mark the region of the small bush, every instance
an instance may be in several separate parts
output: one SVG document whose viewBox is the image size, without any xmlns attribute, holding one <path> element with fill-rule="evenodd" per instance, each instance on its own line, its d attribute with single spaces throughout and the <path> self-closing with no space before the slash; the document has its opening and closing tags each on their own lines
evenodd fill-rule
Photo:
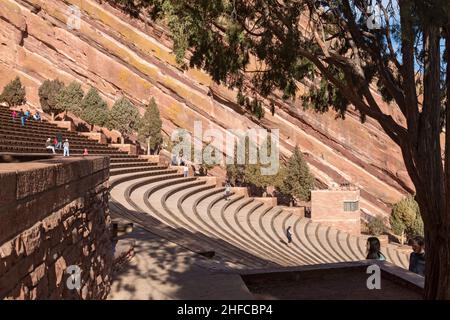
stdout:
<svg viewBox="0 0 450 320">
<path fill-rule="evenodd" d="M 17 77 L 5 86 L 3 91 L 0 95 L 0 102 L 5 102 L 9 105 L 7 106 L 13 107 L 25 104 L 26 102 L 26 93 L 25 89 L 22 85 L 19 77 Z"/>
<path fill-rule="evenodd" d="M 404 233 L 409 237 L 413 237 L 419 235 L 423 236 L 423 222 L 421 216 L 419 207 L 413 196 L 409 195 L 394 205 L 391 213 L 390 220 L 391 228 L 394 234 L 398 235 L 402 235 Z"/>
<path fill-rule="evenodd" d="M 377 215 L 371 219 L 370 220 L 367 225 L 367 229 L 370 234 L 375 236 L 379 236 L 386 232 L 387 228 L 386 227 L 386 219 L 382 216 L 381 215 Z"/>
<path fill-rule="evenodd" d="M 60 112 L 65 111 L 60 104 L 58 106 L 58 98 L 61 92 L 65 87 L 64 83 L 57 79 L 53 80 L 45 80 L 39 88 L 38 94 L 39 96 L 41 106 L 43 111 L 49 113 L 55 113 L 55 114 Z"/>
</svg>

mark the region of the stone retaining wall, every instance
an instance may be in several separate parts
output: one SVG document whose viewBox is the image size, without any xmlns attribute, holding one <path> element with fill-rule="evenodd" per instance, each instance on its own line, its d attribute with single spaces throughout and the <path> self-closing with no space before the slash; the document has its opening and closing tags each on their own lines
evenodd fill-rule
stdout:
<svg viewBox="0 0 450 320">
<path fill-rule="evenodd" d="M 58 158 L 22 163 L 0 164 L 0 299 L 105 299 L 110 290 L 113 253 L 111 241 L 110 220 L 108 205 L 108 197 L 109 159 L 102 157 L 87 157 L 66 159 Z M 68 287 L 70 266 L 80 267 L 80 287 L 75 280 L 75 290 Z"/>
</svg>

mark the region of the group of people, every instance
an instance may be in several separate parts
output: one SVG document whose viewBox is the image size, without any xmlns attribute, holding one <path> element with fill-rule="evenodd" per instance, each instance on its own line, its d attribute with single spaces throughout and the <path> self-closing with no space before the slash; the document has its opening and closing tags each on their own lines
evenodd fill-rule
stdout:
<svg viewBox="0 0 450 320">
<path fill-rule="evenodd" d="M 425 274 L 425 245 L 423 237 L 419 236 L 416 236 L 409 241 L 409 245 L 410 245 L 413 251 L 410 255 L 409 267 L 409 271 L 413 272 L 422 276 L 426 275 Z M 381 247 L 380 240 L 376 237 L 369 237 L 367 241 L 367 254 L 366 259 L 384 261 L 387 259 L 381 251 Z M 288 244 L 292 243 L 291 225 L 286 230 L 287 245 Z"/>
<path fill-rule="evenodd" d="M 37 111 L 33 114 L 28 110 L 25 111 L 24 112 L 22 108 L 20 111 L 13 110 L 11 113 L 12 119 L 14 123 L 17 120 L 15 119 L 20 119 L 22 127 L 23 126 L 25 126 L 26 121 L 32 120 L 37 121 L 41 121 L 42 119 L 40 114 L 39 111 Z"/>
<path fill-rule="evenodd" d="M 51 138 L 47 138 L 45 145 L 45 146 L 47 150 L 51 150 L 54 154 L 56 154 L 56 150 L 63 150 L 63 156 L 66 157 L 70 156 L 70 147 L 69 140 L 66 138 L 64 142 L 62 136 L 59 132 L 56 137 L 52 140 Z"/>
<path fill-rule="evenodd" d="M 409 267 L 409 271 L 410 271 L 423 276 L 425 275 L 425 243 L 423 237 L 419 236 L 416 236 L 409 241 L 409 245 L 411 246 L 413 252 L 410 255 Z M 381 251 L 381 247 L 379 239 L 375 237 L 370 237 L 367 241 L 367 251 L 368 253 L 366 259 L 370 259 L 384 261 L 387 260 Z"/>
<path fill-rule="evenodd" d="M 185 166 L 187 164 L 185 160 L 184 159 L 183 155 L 179 156 L 174 154 L 172 156 L 171 165 L 178 166 Z"/>
</svg>

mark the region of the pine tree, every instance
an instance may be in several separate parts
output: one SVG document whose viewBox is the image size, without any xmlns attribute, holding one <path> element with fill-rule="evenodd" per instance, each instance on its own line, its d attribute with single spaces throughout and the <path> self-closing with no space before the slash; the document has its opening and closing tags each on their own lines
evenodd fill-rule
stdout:
<svg viewBox="0 0 450 320">
<path fill-rule="evenodd" d="M 81 116 L 82 111 L 81 106 L 82 101 L 84 96 L 84 93 L 81 86 L 78 82 L 74 81 L 66 87 L 61 90 L 57 98 L 57 109 L 61 110 L 66 112 L 69 111 L 73 113 L 77 116 Z"/>
<path fill-rule="evenodd" d="M 108 116 L 108 111 L 107 104 L 100 96 L 96 88 L 91 87 L 91 88 L 88 92 L 83 99 L 81 103 L 82 115 L 81 113 L 82 119 L 91 124 L 93 130 L 94 125 L 104 126 L 107 120 Z"/>
<path fill-rule="evenodd" d="M 401 200 L 393 206 L 390 218 L 391 229 L 395 234 L 400 235 L 406 234 L 409 237 L 413 237 L 419 235 L 423 236 L 424 232 L 423 227 L 423 222 L 420 214 L 420 210 L 418 204 L 415 200 L 413 196 L 409 195 Z"/>
<path fill-rule="evenodd" d="M 127 98 L 123 97 L 117 100 L 109 112 L 108 117 L 106 124 L 106 127 L 111 130 L 114 129 L 120 132 L 123 137 L 128 135 L 138 128 L 140 116 L 138 110 Z"/>
<path fill-rule="evenodd" d="M 446 152 L 443 160 L 441 142 L 444 136 L 448 146 L 450 135 L 450 120 L 446 124 L 446 131 L 442 131 L 442 106 L 446 106 L 446 118 L 450 117 L 450 10 L 449 0 L 375 1 L 381 13 L 381 29 L 374 28 L 369 23 L 373 17 L 367 10 L 372 1 L 303 0 L 299 1 L 190 1 L 170 0 L 142 1 L 138 3 L 148 6 L 152 19 L 164 19 L 170 31 L 174 54 L 180 63 L 205 70 L 215 82 L 240 90 L 247 85 L 248 74 L 243 70 L 251 70 L 251 90 L 266 98 L 275 92 L 282 93 L 282 98 L 302 98 L 305 105 L 323 113 L 333 108 L 342 118 L 350 106 L 360 114 L 362 121 L 367 116 L 377 123 L 402 151 L 405 166 L 417 193 L 416 197 L 424 222 L 427 251 L 427 265 L 424 295 L 425 299 L 450 299 L 450 238 L 442 236 L 443 230 L 449 230 L 450 186 L 450 152 Z M 309 17 L 310 29 L 302 28 L 302 17 Z M 383 99 L 376 99 L 378 93 Z M 307 90 L 299 82 L 307 85 Z M 255 70 L 254 65 L 262 66 Z"/>
<path fill-rule="evenodd" d="M 148 154 L 152 151 L 158 151 L 163 140 L 161 132 L 162 128 L 162 119 L 161 121 L 159 110 L 154 98 L 152 98 L 149 104 L 146 108 L 143 118 L 141 120 L 139 128 L 139 139 L 147 144 Z"/>
<path fill-rule="evenodd" d="M 286 169 L 286 176 L 282 184 L 279 189 L 283 193 L 289 195 L 298 199 L 302 201 L 309 201 L 310 199 L 311 189 L 313 188 L 314 180 L 313 176 L 310 174 L 308 166 L 302 155 L 297 145 L 294 150 L 292 155 L 289 160 Z"/>
<path fill-rule="evenodd" d="M 26 102 L 26 92 L 25 87 L 22 86 L 21 82 L 19 77 L 17 77 L 9 83 L 4 87 L 3 91 L 0 95 L 0 102 L 5 102 L 9 105 L 7 106 L 13 107 L 25 104 Z"/>
<path fill-rule="evenodd" d="M 57 79 L 53 80 L 45 80 L 39 88 L 38 94 L 39 96 L 41 106 L 43 111 L 49 113 L 53 115 L 60 112 L 65 111 L 58 106 L 58 97 L 60 93 L 64 88 L 64 83 Z"/>
<path fill-rule="evenodd" d="M 267 164 L 263 164 L 261 156 L 262 156 L 263 146 L 267 146 L 266 147 L 267 154 L 264 156 L 268 157 L 272 155 L 272 146 L 271 135 L 258 147 L 257 152 L 258 160 L 256 164 L 246 164 L 244 171 L 244 179 L 247 185 L 258 188 L 267 192 L 267 187 L 272 186 L 278 189 L 280 188 L 283 182 L 285 171 L 283 165 L 279 164 L 277 172 L 273 174 L 265 174 L 264 169 L 269 169 L 270 166 L 274 165 L 273 163 Z M 272 157 L 271 162 L 274 160 L 279 162 L 279 159 L 273 159 Z"/>
</svg>

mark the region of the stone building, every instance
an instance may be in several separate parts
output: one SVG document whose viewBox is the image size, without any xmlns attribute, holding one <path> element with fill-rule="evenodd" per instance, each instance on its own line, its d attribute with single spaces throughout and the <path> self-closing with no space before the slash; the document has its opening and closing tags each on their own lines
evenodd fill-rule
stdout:
<svg viewBox="0 0 450 320">
<path fill-rule="evenodd" d="M 360 216 L 360 207 L 359 203 L 360 199 L 360 192 L 359 188 L 348 184 L 344 185 L 335 186 L 329 189 L 323 190 L 313 190 L 311 193 L 311 217 L 312 221 L 331 226 L 343 231 L 356 235 L 359 235 L 361 231 Z"/>
</svg>

